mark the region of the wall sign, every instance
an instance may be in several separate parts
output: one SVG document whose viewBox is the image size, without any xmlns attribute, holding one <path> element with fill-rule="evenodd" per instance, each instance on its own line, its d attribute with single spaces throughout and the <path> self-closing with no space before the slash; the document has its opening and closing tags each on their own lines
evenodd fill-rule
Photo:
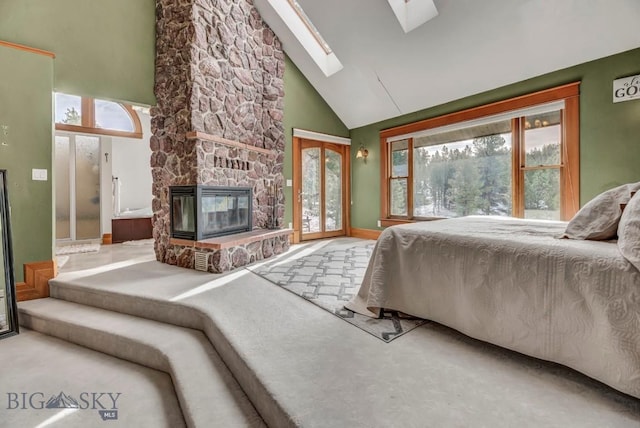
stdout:
<svg viewBox="0 0 640 428">
<path fill-rule="evenodd" d="M 640 75 L 634 75 L 636 76 L 631 76 L 614 80 L 613 85 L 613 103 L 627 101 L 635 99 L 640 99 Z"/>
</svg>

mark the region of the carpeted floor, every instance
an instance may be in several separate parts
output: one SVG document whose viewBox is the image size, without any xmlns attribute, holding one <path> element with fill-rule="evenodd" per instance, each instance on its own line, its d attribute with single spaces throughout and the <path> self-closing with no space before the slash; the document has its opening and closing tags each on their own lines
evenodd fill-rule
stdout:
<svg viewBox="0 0 640 428">
<path fill-rule="evenodd" d="M 0 341 L 0 353 L 4 361 L 14 362 L 0 366 L 0 389 L 2 400 L 0 407 L 0 427 L 80 428 L 95 427 L 157 427 L 178 428 L 186 426 L 171 378 L 165 373 L 122 360 L 22 328 L 20 334 Z M 56 404 L 46 401 L 61 395 L 67 396 L 80 404 L 79 408 L 70 403 Z"/>
<path fill-rule="evenodd" d="M 425 320 L 407 316 L 396 311 L 385 311 L 380 318 L 376 319 L 361 315 L 344 308 L 344 304 L 356 293 L 363 279 L 375 242 L 367 240 L 338 240 L 308 255 L 290 260 L 276 260 L 247 268 L 254 273 L 311 302 L 372 335 L 386 342 L 390 341 L 425 323 Z"/>
<path fill-rule="evenodd" d="M 276 403 L 265 416 L 288 417 L 292 423 L 272 423 L 271 426 L 366 427 L 563 427 L 588 428 L 640 426 L 640 400 L 624 395 L 575 371 L 474 340 L 436 323 L 428 323 L 389 343 L 374 338 L 315 305 L 247 270 L 239 270 L 223 275 L 209 274 L 154 262 L 153 247 L 103 246 L 99 253 L 73 255 L 50 287 L 56 298 L 81 302 L 91 306 L 181 325 L 203 330 L 220 351 L 228 366 L 255 404 Z M 97 386 L 91 376 L 66 375 L 56 355 L 46 353 L 46 361 L 56 361 L 56 370 L 42 363 L 42 352 L 16 345 L 10 355 L 0 348 L 0 354 L 11 362 L 4 374 L 33 373 L 39 375 L 22 381 L 22 391 L 37 390 L 54 375 L 63 374 L 70 384 L 64 391 Z M 310 243 L 293 248 L 276 262 L 286 263 L 323 250 L 328 244 Z M 27 421 L 5 422 L 0 405 L 0 426 L 35 426 Z M 123 402 L 135 402 L 133 390 L 119 386 L 128 395 Z M 97 378 L 108 381 L 105 370 L 97 370 Z M 0 369 L 0 394 L 6 382 Z M 96 426 L 117 425 L 97 419 Z M 340 238 L 336 243 L 355 242 L 350 238 Z M 147 423 L 120 426 L 160 426 Z M 77 317 L 78 324 L 84 325 L 86 317 Z M 123 344 L 117 340 L 113 346 L 121 349 Z M 139 405 L 135 407 L 142 416 L 145 412 Z"/>
</svg>

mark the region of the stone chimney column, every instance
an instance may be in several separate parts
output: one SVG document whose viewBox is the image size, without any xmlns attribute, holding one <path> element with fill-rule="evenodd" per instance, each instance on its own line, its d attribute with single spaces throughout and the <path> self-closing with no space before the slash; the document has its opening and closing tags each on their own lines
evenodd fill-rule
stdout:
<svg viewBox="0 0 640 428">
<path fill-rule="evenodd" d="M 156 69 L 155 92 L 157 104 L 151 111 L 152 149 L 151 163 L 153 182 L 153 219 L 156 256 L 159 261 L 189 267 L 193 265 L 192 249 L 170 244 L 170 225 L 169 186 L 194 184 L 251 187 L 253 191 L 253 228 L 266 228 L 273 207 L 267 205 L 269 189 L 274 185 L 279 190 L 275 208 L 277 223 L 282 226 L 284 213 L 283 184 L 284 139 L 283 122 L 284 91 L 283 87 L 284 55 L 281 44 L 272 31 L 263 21 L 251 0 L 156 0 Z M 224 144 L 225 140 L 241 144 L 237 145 Z"/>
</svg>

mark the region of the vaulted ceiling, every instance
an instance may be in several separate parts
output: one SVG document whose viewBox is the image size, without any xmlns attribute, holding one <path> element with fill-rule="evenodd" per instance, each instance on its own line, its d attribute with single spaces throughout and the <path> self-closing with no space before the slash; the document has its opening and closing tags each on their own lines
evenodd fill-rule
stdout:
<svg viewBox="0 0 640 428">
<path fill-rule="evenodd" d="M 330 46 L 345 68 L 327 78 L 271 6 L 271 2 L 287 0 L 255 0 L 255 5 L 282 42 L 287 54 L 336 113 L 350 129 L 433 106 L 640 46 L 640 0 L 434 0 L 439 15 L 406 34 L 403 30 L 387 0 L 297 0 L 305 12 Z"/>
</svg>

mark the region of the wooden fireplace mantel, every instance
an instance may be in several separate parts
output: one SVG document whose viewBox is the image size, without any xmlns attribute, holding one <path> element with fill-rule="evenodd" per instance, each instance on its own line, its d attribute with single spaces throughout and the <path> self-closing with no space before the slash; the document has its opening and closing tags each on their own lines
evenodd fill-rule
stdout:
<svg viewBox="0 0 640 428">
<path fill-rule="evenodd" d="M 272 150 L 267 149 L 250 145 L 245 143 L 242 143 L 217 136 L 201 132 L 193 131 L 191 132 L 187 132 L 186 135 L 187 139 L 199 139 L 213 142 L 229 146 L 234 147 L 245 149 L 251 151 L 262 153 L 271 156 L 275 156 L 276 152 Z"/>
<path fill-rule="evenodd" d="M 205 249 L 211 249 L 216 250 L 228 248 L 246 244 L 284 235 L 289 235 L 293 233 L 293 229 L 255 229 L 251 231 L 230 235 L 211 238 L 205 240 L 195 241 L 176 238 L 170 238 L 169 244 Z"/>
</svg>

